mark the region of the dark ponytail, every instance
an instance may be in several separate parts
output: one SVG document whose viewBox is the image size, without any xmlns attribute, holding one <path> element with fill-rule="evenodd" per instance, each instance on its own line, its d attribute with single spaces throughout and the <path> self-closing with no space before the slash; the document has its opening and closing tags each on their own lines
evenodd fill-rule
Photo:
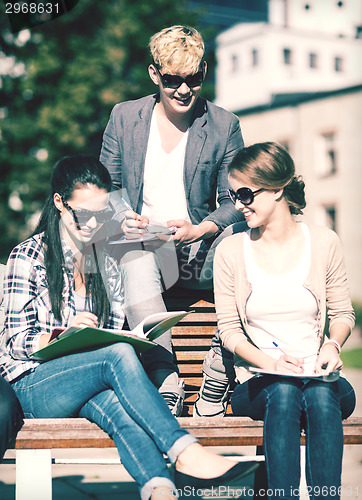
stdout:
<svg viewBox="0 0 362 500">
<path fill-rule="evenodd" d="M 284 196 L 289 206 L 291 214 L 297 215 L 302 214 L 304 209 L 306 205 L 305 194 L 305 184 L 301 177 L 294 176 L 292 179 L 283 189 Z"/>
</svg>

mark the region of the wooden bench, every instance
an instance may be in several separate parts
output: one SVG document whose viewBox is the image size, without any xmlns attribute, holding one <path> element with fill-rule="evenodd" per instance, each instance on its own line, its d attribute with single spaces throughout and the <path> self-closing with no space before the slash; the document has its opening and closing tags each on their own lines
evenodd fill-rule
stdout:
<svg viewBox="0 0 362 500">
<path fill-rule="evenodd" d="M 180 297 L 172 297 L 168 302 L 168 309 L 180 309 L 189 308 L 194 311 L 176 326 L 172 330 L 174 348 L 181 376 L 185 381 L 186 396 L 183 416 L 178 419 L 182 427 L 197 437 L 204 446 L 261 446 L 263 438 L 263 422 L 252 420 L 248 418 L 231 416 L 230 407 L 225 418 L 192 418 L 192 408 L 202 381 L 202 372 L 201 368 L 205 355 L 209 349 L 211 340 L 216 330 L 216 316 L 212 300 L 201 300 L 190 291 L 187 302 L 180 305 Z M 51 500 L 51 450 L 65 448 L 107 448 L 114 447 L 114 443 L 97 425 L 80 418 L 71 419 L 34 419 L 26 420 L 18 435 L 14 446 L 16 450 L 16 500 L 27 500 L 27 494 L 35 483 L 39 499 Z M 362 418 L 351 418 L 343 422 L 345 444 L 362 444 Z M 305 442 L 302 434 L 301 445 Z"/>
</svg>

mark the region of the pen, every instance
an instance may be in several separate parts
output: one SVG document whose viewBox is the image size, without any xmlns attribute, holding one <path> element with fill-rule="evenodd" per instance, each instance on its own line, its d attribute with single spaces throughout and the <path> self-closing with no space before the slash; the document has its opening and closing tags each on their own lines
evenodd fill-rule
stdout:
<svg viewBox="0 0 362 500">
<path fill-rule="evenodd" d="M 280 350 L 283 354 L 288 355 L 287 352 L 286 352 L 281 348 L 280 347 L 274 340 L 273 342 L 272 342 L 275 347 Z M 302 359 L 306 359 L 309 358 L 314 357 L 317 355 L 315 354 L 310 354 L 312 355 L 303 356 Z"/>
<path fill-rule="evenodd" d="M 121 198 L 121 200 L 128 210 L 132 211 L 133 213 L 133 211 L 132 207 L 128 204 L 124 198 Z"/>
<path fill-rule="evenodd" d="M 124 198 L 121 198 L 121 200 L 127 209 L 127 210 L 131 211 L 135 213 L 131 206 L 130 206 Z M 136 220 L 140 221 L 141 220 L 141 216 L 138 214 L 136 214 L 137 216 Z"/>
<path fill-rule="evenodd" d="M 281 348 L 280 347 L 274 340 L 273 342 L 272 342 L 275 347 L 280 350 L 283 354 L 287 355 L 287 353 Z"/>
</svg>

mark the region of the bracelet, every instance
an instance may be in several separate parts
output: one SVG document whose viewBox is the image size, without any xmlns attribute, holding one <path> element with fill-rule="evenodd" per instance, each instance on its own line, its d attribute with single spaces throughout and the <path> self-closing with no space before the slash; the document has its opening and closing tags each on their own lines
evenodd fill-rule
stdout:
<svg viewBox="0 0 362 500">
<path fill-rule="evenodd" d="M 323 346 L 327 345 L 328 344 L 332 344 L 337 348 L 339 355 L 341 351 L 341 346 L 338 341 L 337 341 L 334 339 L 328 339 L 328 340 L 324 342 Z"/>
</svg>

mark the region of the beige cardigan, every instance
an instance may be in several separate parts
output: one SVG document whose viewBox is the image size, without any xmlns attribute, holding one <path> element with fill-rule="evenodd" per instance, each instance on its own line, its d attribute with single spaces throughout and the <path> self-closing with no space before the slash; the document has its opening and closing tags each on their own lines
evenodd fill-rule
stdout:
<svg viewBox="0 0 362 500">
<path fill-rule="evenodd" d="M 245 367 L 249 365 L 245 360 L 235 354 L 235 347 L 244 337 L 251 341 L 248 335 L 248 326 L 246 316 L 246 302 L 251 293 L 252 288 L 246 277 L 244 257 L 244 233 L 238 233 L 224 239 L 218 246 L 215 253 L 214 266 L 214 281 L 215 303 L 221 341 L 225 348 L 234 353 L 234 360 L 238 382 L 243 382 L 251 376 Z M 352 331 L 354 324 L 354 313 L 350 299 L 341 245 L 338 236 L 332 231 L 326 228 L 308 225 L 311 239 L 311 264 L 307 279 L 303 285 L 316 297 L 318 305 L 318 317 L 320 344 L 323 345 L 327 306 L 328 314 L 331 326 L 334 322 L 345 322 Z"/>
</svg>

